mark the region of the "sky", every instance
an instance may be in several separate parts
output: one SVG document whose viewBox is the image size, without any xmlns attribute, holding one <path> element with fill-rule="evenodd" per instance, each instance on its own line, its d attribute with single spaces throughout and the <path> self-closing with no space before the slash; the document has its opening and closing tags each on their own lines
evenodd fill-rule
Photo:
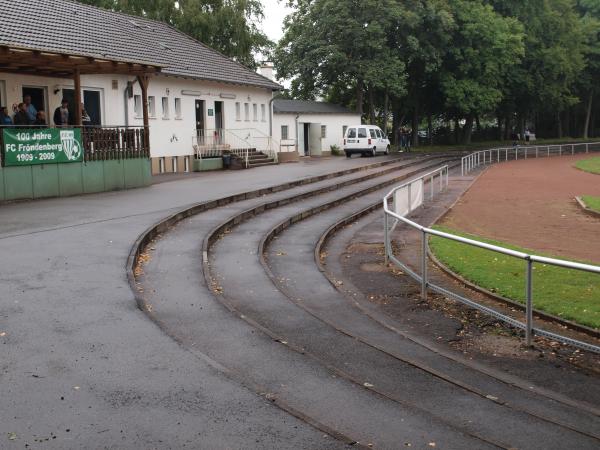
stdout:
<svg viewBox="0 0 600 450">
<path fill-rule="evenodd" d="M 267 36 L 272 40 L 276 42 L 282 37 L 283 33 L 282 29 L 284 17 L 292 11 L 285 4 L 285 0 L 282 1 L 278 0 L 261 0 L 263 4 L 265 18 L 261 25 L 261 27 Z"/>
</svg>

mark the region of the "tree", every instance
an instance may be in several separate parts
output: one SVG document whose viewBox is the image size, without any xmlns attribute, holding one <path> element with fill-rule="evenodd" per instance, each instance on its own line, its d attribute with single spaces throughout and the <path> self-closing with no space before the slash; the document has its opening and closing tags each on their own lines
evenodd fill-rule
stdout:
<svg viewBox="0 0 600 450">
<path fill-rule="evenodd" d="M 476 116 L 493 112 L 503 99 L 503 91 L 508 75 L 512 68 L 519 64 L 524 53 L 523 37 L 523 27 L 516 19 L 504 17 L 494 11 L 491 6 L 465 0 L 450 0 L 456 25 L 442 69 L 441 86 L 447 108 L 454 111 L 457 117 L 465 119 L 463 139 L 465 143 L 470 143 L 473 124 Z"/>
<path fill-rule="evenodd" d="M 341 2 L 334 0 L 291 0 L 290 4 L 296 9 L 286 20 L 284 36 L 275 50 L 275 64 L 278 75 L 283 78 L 292 78 L 292 93 L 301 98 L 313 98 L 333 88 L 339 89 L 343 86 L 354 89 L 356 109 L 362 114 L 365 90 L 369 93 L 369 109 L 372 120 L 374 115 L 374 91 L 381 88 L 389 93 L 402 93 L 405 86 L 405 75 L 403 63 L 388 47 L 388 37 L 390 30 L 397 28 L 402 9 L 400 3 L 392 0 L 353 0 Z"/>
<path fill-rule="evenodd" d="M 168 23 L 183 32 L 239 62 L 251 68 L 257 68 L 256 54 L 268 55 L 274 45 L 257 26 L 263 18 L 263 8 L 260 0 L 103 0 L 78 0 L 82 2 L 113 10 L 158 20 Z"/>
</svg>

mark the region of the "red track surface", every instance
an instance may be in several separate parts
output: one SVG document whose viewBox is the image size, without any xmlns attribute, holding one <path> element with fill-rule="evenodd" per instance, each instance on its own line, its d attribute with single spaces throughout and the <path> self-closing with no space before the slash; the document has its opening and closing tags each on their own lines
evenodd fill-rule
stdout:
<svg viewBox="0 0 600 450">
<path fill-rule="evenodd" d="M 588 158 L 588 154 L 571 156 L 521 160 L 498 164 L 489 168 L 446 216 L 443 223 L 455 229 L 527 248 L 559 257 L 578 259 L 600 264 L 600 219 L 589 216 L 581 211 L 573 197 L 583 195 L 600 195 L 600 175 L 589 174 L 572 167 L 575 161 Z"/>
</svg>

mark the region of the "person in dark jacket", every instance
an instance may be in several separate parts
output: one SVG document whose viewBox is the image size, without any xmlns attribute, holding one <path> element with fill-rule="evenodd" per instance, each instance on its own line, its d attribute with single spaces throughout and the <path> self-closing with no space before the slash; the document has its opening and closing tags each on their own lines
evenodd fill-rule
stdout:
<svg viewBox="0 0 600 450">
<path fill-rule="evenodd" d="M 5 106 L 0 106 L 0 126 L 4 126 L 13 125 L 13 124 L 12 120 L 8 112 L 8 108 Z"/>
<path fill-rule="evenodd" d="M 25 103 L 19 103 L 18 107 L 13 120 L 14 125 L 19 126 L 27 126 L 31 124 L 31 123 L 28 116 Z"/>
<path fill-rule="evenodd" d="M 42 127 L 43 126 L 47 126 L 46 115 L 44 110 L 38 110 L 36 114 L 36 119 L 33 123 L 33 125 L 34 125 Z"/>
<path fill-rule="evenodd" d="M 71 125 L 73 122 L 73 118 L 71 113 L 69 110 L 69 103 L 67 99 L 63 99 L 60 107 L 56 108 L 53 119 L 56 126 L 58 127 Z"/>
</svg>

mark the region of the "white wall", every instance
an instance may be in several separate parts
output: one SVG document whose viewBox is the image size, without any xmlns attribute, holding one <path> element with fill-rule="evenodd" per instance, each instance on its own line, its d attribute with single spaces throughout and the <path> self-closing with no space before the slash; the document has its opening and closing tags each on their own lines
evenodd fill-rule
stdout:
<svg viewBox="0 0 600 450">
<path fill-rule="evenodd" d="M 271 90 L 212 82 L 180 79 L 172 77 L 158 76 L 151 79 L 148 91 L 148 96 L 154 96 L 156 100 L 156 109 L 155 116 L 150 118 L 151 153 L 153 157 L 193 154 L 192 141 L 196 131 L 195 100 L 205 100 L 205 129 L 211 130 L 215 129 L 215 116 L 208 116 L 208 109 L 215 110 L 215 101 L 223 102 L 224 123 L 223 127 L 227 130 L 255 129 L 269 137 L 269 111 L 272 95 Z M 143 125 L 142 117 L 136 117 L 133 98 L 129 102 L 129 111 L 130 125 Z M 169 104 L 169 118 L 165 120 L 162 116 L 161 97 L 167 97 Z M 181 99 L 181 118 L 175 118 L 175 98 Z M 245 103 L 249 104 L 250 115 L 249 120 L 245 120 L 244 107 Z M 236 116 L 236 103 L 240 103 L 241 116 L 239 121 Z M 140 86 L 136 83 L 134 87 L 134 95 L 141 95 Z M 253 104 L 257 104 L 258 118 L 254 121 L 253 110 Z M 261 112 L 261 105 L 265 106 L 265 114 L 264 121 Z M 245 135 L 241 132 L 237 135 Z"/>
<path fill-rule="evenodd" d="M 302 124 L 307 123 L 318 123 L 327 127 L 326 136 L 321 142 L 321 151 L 329 151 L 332 145 L 336 145 L 342 149 L 343 143 L 343 126 L 361 125 L 361 114 L 287 114 L 274 114 L 273 129 L 273 138 L 278 142 L 282 142 L 281 131 L 281 125 L 288 125 L 288 133 L 290 140 L 296 141 L 296 119 L 298 122 L 300 140 L 302 140 Z M 302 142 L 300 142 L 300 150 L 302 154 Z M 289 146 L 290 151 L 295 149 Z"/>
<path fill-rule="evenodd" d="M 192 139 L 196 132 L 195 99 L 205 100 L 205 129 L 215 129 L 215 116 L 208 116 L 208 109 L 215 110 L 214 101 L 222 101 L 224 113 L 224 128 L 230 130 L 254 129 L 267 136 L 269 135 L 269 112 L 272 95 L 271 90 L 221 83 L 183 79 L 158 75 L 151 78 L 147 95 L 155 97 L 155 114 L 150 120 L 151 157 L 193 154 Z M 85 75 L 81 77 L 82 89 L 97 89 L 101 91 L 102 115 L 102 125 L 111 126 L 122 125 L 143 126 L 143 117 L 135 115 L 134 98 L 126 99 L 124 93 L 128 81 L 134 81 L 135 77 L 116 75 Z M 0 72 L 0 86 L 5 85 L 6 99 L 0 98 L 10 109 L 11 105 L 22 101 L 22 86 L 45 87 L 47 92 L 47 116 L 51 125 L 54 109 L 59 106 L 62 98 L 62 88 L 73 88 L 73 80 L 4 73 Z M 162 109 L 162 97 L 168 98 L 169 112 L 168 118 L 163 118 Z M 175 117 L 175 98 L 181 98 L 181 118 Z M 244 103 L 249 103 L 250 114 L 249 121 L 245 120 Z M 140 85 L 136 82 L 133 88 L 134 95 L 141 95 Z M 240 102 L 241 116 L 239 121 L 236 116 L 236 102 Z M 258 118 L 254 121 L 253 112 L 253 104 L 257 104 Z M 263 121 L 261 105 L 265 106 L 265 116 Z M 124 113 L 126 101 L 128 114 Z M 113 80 L 116 81 L 116 89 L 113 88 Z M 189 91 L 185 96 L 181 91 Z M 0 97 L 4 97 L 4 93 L 0 92 Z"/>
</svg>

